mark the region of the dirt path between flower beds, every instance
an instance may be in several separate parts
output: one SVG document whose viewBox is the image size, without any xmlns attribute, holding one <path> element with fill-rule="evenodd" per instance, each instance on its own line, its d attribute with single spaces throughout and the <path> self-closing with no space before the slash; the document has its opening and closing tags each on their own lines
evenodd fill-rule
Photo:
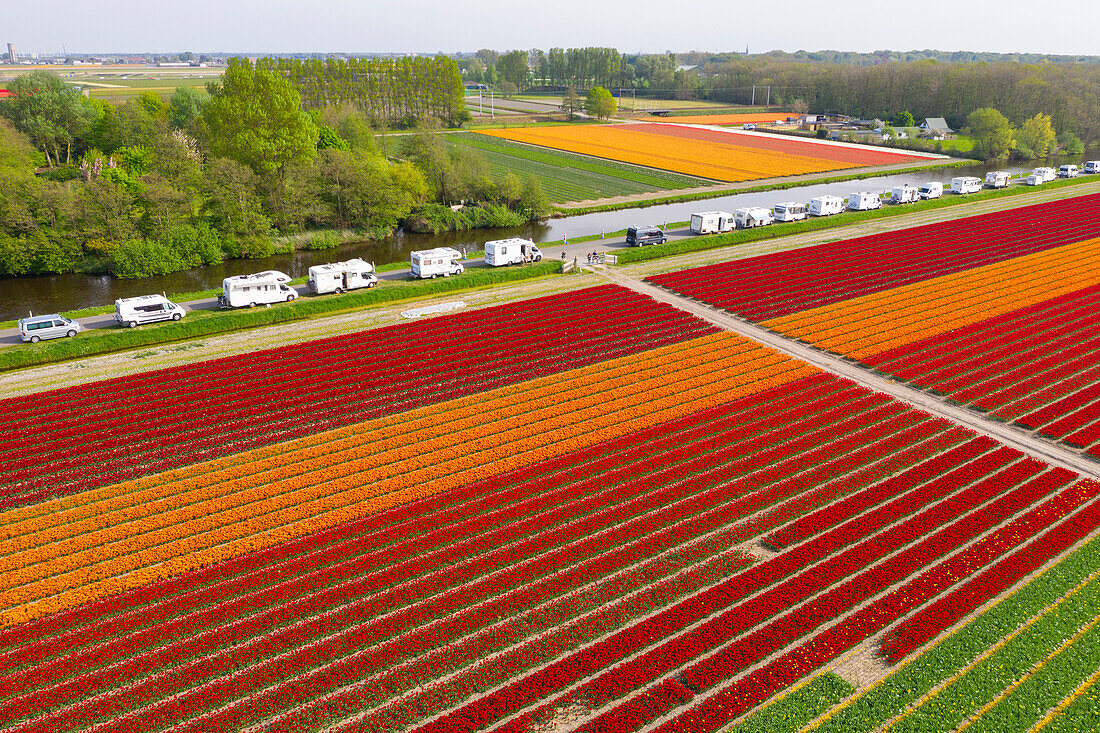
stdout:
<svg viewBox="0 0 1100 733">
<path fill-rule="evenodd" d="M 618 271 L 599 268 L 613 282 L 671 305 L 714 325 L 812 365 L 824 371 L 850 380 L 870 390 L 887 395 L 906 404 L 993 439 L 1046 463 L 1073 471 L 1085 478 L 1100 480 L 1100 465 L 1074 452 L 1010 425 L 992 420 L 968 408 L 954 405 L 937 396 L 878 375 L 855 363 L 798 342 L 736 317 L 728 313 L 678 295 L 650 283 L 629 277 Z"/>
</svg>

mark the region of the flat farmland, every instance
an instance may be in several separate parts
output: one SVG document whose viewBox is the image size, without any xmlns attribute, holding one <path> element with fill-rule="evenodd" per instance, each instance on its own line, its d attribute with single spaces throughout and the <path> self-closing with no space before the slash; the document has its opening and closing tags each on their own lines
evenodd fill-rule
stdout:
<svg viewBox="0 0 1100 733">
<path fill-rule="evenodd" d="M 925 161 L 927 157 L 908 154 L 753 134 L 746 134 L 671 124 L 632 123 L 634 124 L 570 127 L 524 128 L 484 131 L 479 134 L 695 176 L 728 182 L 838 170 L 863 166 Z"/>
<path fill-rule="evenodd" d="M 475 148 L 486 160 L 493 174 L 499 176 L 512 172 L 522 177 L 529 176 L 537 178 L 554 204 L 655 191 L 684 189 L 712 185 L 713 181 L 578 154 L 552 150 L 473 133 L 460 133 L 446 136 L 449 143 Z"/>
</svg>

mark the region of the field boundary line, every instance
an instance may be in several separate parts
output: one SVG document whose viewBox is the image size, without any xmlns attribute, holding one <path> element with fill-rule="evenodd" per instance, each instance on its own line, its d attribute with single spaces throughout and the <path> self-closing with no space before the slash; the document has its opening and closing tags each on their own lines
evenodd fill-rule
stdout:
<svg viewBox="0 0 1100 733">
<path fill-rule="evenodd" d="M 1088 691 L 1100 678 L 1100 668 L 1078 686 L 1070 695 L 1065 698 L 1030 729 L 1027 733 L 1032 733 L 1043 729 L 1053 721 L 1071 704 L 1077 699 Z"/>
</svg>

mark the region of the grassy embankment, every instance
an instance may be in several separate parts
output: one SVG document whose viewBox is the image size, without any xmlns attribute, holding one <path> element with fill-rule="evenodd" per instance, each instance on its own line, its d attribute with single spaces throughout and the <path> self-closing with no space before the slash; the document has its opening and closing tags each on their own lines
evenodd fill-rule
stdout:
<svg viewBox="0 0 1100 733">
<path fill-rule="evenodd" d="M 942 198 L 905 205 L 885 205 L 878 210 L 857 212 L 847 211 L 841 214 L 822 218 L 813 218 L 789 224 L 779 224 L 766 227 L 672 241 L 662 244 L 627 250 L 617 253 L 619 264 L 651 260 L 663 257 L 752 242 L 783 237 L 788 235 L 831 228 L 869 220 L 953 206 L 981 200 L 992 199 L 1071 186 L 1097 180 L 1092 177 L 1071 179 L 1062 179 L 1045 184 L 1040 189 L 1016 183 L 1005 189 L 984 189 L 977 193 L 964 196 L 946 193 Z"/>
<path fill-rule="evenodd" d="M 59 339 L 31 346 L 22 344 L 0 350 L 0 371 L 39 365 L 152 345 L 157 345 L 225 332 L 300 320 L 350 311 L 369 306 L 397 302 L 546 276 L 560 271 L 561 263 L 556 260 L 518 268 L 484 269 L 469 270 L 459 276 L 432 280 L 387 281 L 376 288 L 335 295 L 303 297 L 291 303 L 283 303 L 264 308 L 222 311 L 216 310 L 191 312 L 183 321 L 147 325 L 135 329 L 115 328 L 90 330 L 73 339 Z"/>
</svg>

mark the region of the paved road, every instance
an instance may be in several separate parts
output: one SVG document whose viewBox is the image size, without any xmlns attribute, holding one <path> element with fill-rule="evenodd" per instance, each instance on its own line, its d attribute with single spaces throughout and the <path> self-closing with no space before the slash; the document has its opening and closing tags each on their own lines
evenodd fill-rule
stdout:
<svg viewBox="0 0 1100 733">
<path fill-rule="evenodd" d="M 1100 467 L 1093 461 L 1065 448 L 1005 423 L 996 421 L 970 409 L 951 404 L 939 397 L 874 373 L 849 361 L 798 342 L 733 316 L 726 312 L 678 295 L 647 282 L 631 278 L 617 271 L 598 266 L 597 271 L 606 274 L 613 282 L 678 308 L 717 326 L 836 375 L 850 380 L 868 389 L 885 394 L 912 406 L 1005 444 L 1041 461 L 1079 473 L 1082 477 L 1100 480 Z"/>
</svg>

